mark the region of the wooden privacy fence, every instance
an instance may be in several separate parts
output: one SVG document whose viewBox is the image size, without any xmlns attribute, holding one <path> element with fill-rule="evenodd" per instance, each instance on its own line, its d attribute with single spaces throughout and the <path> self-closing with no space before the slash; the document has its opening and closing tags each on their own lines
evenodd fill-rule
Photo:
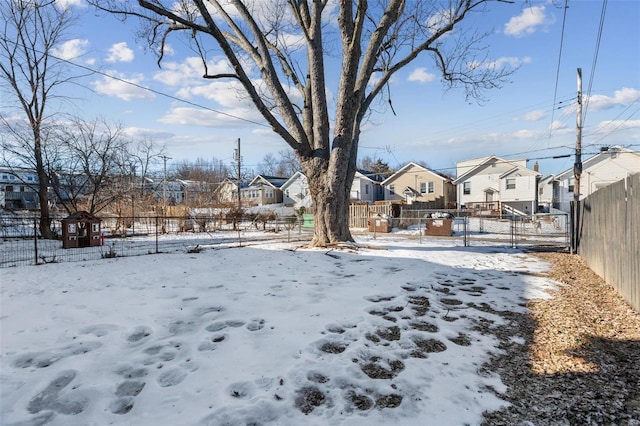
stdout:
<svg viewBox="0 0 640 426">
<path fill-rule="evenodd" d="M 349 226 L 352 228 L 368 228 L 368 219 L 373 216 L 382 215 L 392 215 L 392 207 L 390 204 L 380 205 L 358 204 L 351 204 L 349 207 Z"/>
<path fill-rule="evenodd" d="M 578 254 L 584 259 L 588 266 L 608 283 L 614 286 L 617 290 L 636 310 L 640 312 L 640 174 L 636 174 L 599 190 L 580 202 L 581 219 L 579 233 Z"/>
</svg>

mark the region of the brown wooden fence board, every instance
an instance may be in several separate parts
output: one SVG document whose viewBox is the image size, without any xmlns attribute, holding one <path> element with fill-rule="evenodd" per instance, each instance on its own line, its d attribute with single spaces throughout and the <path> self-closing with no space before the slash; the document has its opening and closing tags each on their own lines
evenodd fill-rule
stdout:
<svg viewBox="0 0 640 426">
<path fill-rule="evenodd" d="M 616 288 L 619 293 L 637 310 L 640 311 L 640 174 L 636 174 L 599 190 L 582 201 L 580 206 L 581 216 L 580 236 L 578 252 L 591 269 Z"/>
</svg>

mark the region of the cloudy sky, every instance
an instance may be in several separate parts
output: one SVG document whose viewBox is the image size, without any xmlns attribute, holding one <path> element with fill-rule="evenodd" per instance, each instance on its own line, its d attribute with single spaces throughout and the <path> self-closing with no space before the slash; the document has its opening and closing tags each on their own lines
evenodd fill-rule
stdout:
<svg viewBox="0 0 640 426">
<path fill-rule="evenodd" d="M 410 161 L 422 161 L 437 170 L 454 174 L 455 162 L 488 155 L 497 155 L 507 159 L 524 158 L 540 162 L 543 174 L 560 172 L 572 166 L 572 158 L 553 159 L 549 157 L 573 153 L 576 139 L 576 114 L 577 68 L 581 68 L 586 108 L 583 135 L 583 151 L 587 157 L 603 146 L 620 145 L 640 151 L 640 3 L 636 0 L 614 0 L 606 2 L 591 0 L 570 0 L 566 9 L 564 0 L 517 2 L 513 4 L 498 4 L 479 20 L 482 31 L 491 31 L 489 52 L 496 66 L 508 65 L 521 67 L 504 87 L 485 92 L 485 103 L 467 102 L 462 90 L 445 91 L 431 59 L 420 58 L 397 74 L 390 85 L 394 112 L 385 107 L 373 113 L 362 129 L 360 154 L 382 159 L 395 167 Z M 73 63 L 101 72 L 89 78 L 85 89 L 75 89 L 76 107 L 88 118 L 99 116 L 124 125 L 134 138 L 152 138 L 157 144 L 166 146 L 170 167 L 178 161 L 215 158 L 231 164 L 237 138 L 241 139 L 244 165 L 249 168 L 257 168 L 266 154 L 289 148 L 265 126 L 262 118 L 235 90 L 236 83 L 223 80 L 204 80 L 201 61 L 181 39 L 170 39 L 160 68 L 155 55 L 135 35 L 140 26 L 134 19 L 123 23 L 111 16 L 97 14 L 80 0 L 65 0 L 82 16 L 57 54 Z M 211 55 L 209 74 L 229 69 L 224 58 Z"/>
</svg>

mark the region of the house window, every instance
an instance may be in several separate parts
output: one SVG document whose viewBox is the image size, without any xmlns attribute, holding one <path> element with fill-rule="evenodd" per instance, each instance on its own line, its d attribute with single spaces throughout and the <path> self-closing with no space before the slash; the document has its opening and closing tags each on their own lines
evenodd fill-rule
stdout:
<svg viewBox="0 0 640 426">
<path fill-rule="evenodd" d="M 421 182 L 420 185 L 420 192 L 421 194 L 425 194 L 427 191 L 427 186 L 426 182 Z"/>
<path fill-rule="evenodd" d="M 506 181 L 506 189 L 516 189 L 516 179 L 514 178 L 507 178 Z"/>
<path fill-rule="evenodd" d="M 389 191 L 391 195 L 395 195 L 395 185 L 391 184 L 393 185 L 389 185 Z"/>
<path fill-rule="evenodd" d="M 369 193 L 369 185 L 367 184 L 365 184 L 365 194 L 368 195 Z"/>
<path fill-rule="evenodd" d="M 571 193 L 575 192 L 574 191 L 574 177 L 570 177 L 567 182 L 568 184 L 568 191 Z"/>
<path fill-rule="evenodd" d="M 270 199 L 274 197 L 274 194 L 272 190 L 268 190 L 266 193 L 266 198 L 269 198 Z"/>
<path fill-rule="evenodd" d="M 434 183 L 435 182 L 428 182 L 428 192 L 429 194 L 433 194 L 435 192 Z"/>
<path fill-rule="evenodd" d="M 468 181 L 463 183 L 463 194 L 466 195 L 470 195 L 471 191 L 471 182 Z"/>
</svg>

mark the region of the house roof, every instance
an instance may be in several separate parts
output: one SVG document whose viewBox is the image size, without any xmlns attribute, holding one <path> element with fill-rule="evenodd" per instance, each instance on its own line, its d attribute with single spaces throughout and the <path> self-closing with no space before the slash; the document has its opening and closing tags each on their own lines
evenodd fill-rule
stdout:
<svg viewBox="0 0 640 426">
<path fill-rule="evenodd" d="M 532 176 L 540 175 L 540 173 L 530 169 L 516 166 L 504 173 L 499 176 L 500 180 L 516 172 L 522 172 L 525 174 Z"/>
<path fill-rule="evenodd" d="M 237 187 L 237 179 L 235 179 L 227 177 L 222 182 L 221 181 L 219 185 L 222 186 L 226 184 L 232 185 Z M 240 183 L 240 187 L 243 188 L 245 188 L 249 186 L 250 185 L 246 182 L 242 181 Z"/>
<path fill-rule="evenodd" d="M 306 177 L 302 172 L 298 171 L 296 171 L 285 183 L 281 185 L 280 189 L 284 191 L 287 188 L 294 182 L 299 179 L 302 178 L 306 179 Z"/>
<path fill-rule="evenodd" d="M 596 164 L 609 158 L 611 158 L 611 154 L 617 154 L 621 153 L 630 154 L 638 156 L 640 161 L 640 152 L 633 151 L 623 147 L 619 146 L 612 146 L 607 149 L 600 152 L 587 159 L 582 162 L 582 169 L 584 170 Z M 573 167 L 570 168 L 555 176 L 555 180 L 559 181 L 567 178 L 573 175 L 574 171 Z"/>
<path fill-rule="evenodd" d="M 272 176 L 264 175 L 257 175 L 249 184 L 249 186 L 253 186 L 258 184 L 261 182 L 274 188 L 278 189 L 287 182 L 289 178 L 285 177 Z"/>
<path fill-rule="evenodd" d="M 97 217 L 93 215 L 86 211 L 76 211 L 65 218 L 61 220 L 66 221 L 70 221 L 91 220 L 102 220 Z"/>
<path fill-rule="evenodd" d="M 432 174 L 438 178 L 445 181 L 451 181 L 451 179 L 447 177 L 442 174 L 432 170 L 413 162 L 410 162 L 404 166 L 397 171 L 382 182 L 382 185 L 387 185 L 398 177 L 405 173 L 408 169 L 412 167 L 416 167 L 420 169 L 425 172 Z"/>
<path fill-rule="evenodd" d="M 534 175 L 540 175 L 540 173 L 522 166 L 518 165 L 517 163 L 523 160 L 514 160 L 510 161 L 506 160 L 493 155 L 488 157 L 483 157 L 479 163 L 463 174 L 452 181 L 456 185 L 474 175 L 485 168 L 489 164 L 499 162 L 514 166 L 506 172 L 500 175 L 500 179 L 516 171 L 526 171 L 527 174 Z"/>
<path fill-rule="evenodd" d="M 363 169 L 357 169 L 356 174 L 359 174 L 365 177 L 374 182 L 383 182 L 385 179 L 384 175 L 382 174 L 367 170 Z"/>
</svg>

